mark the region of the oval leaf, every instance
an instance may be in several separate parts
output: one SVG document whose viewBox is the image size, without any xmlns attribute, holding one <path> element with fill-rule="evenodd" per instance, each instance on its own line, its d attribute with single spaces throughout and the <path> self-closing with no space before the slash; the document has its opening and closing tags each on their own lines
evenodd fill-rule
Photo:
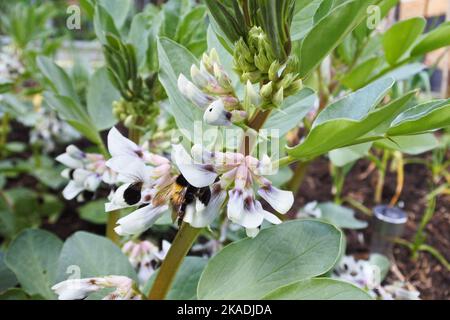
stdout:
<svg viewBox="0 0 450 320">
<path fill-rule="evenodd" d="M 231 244 L 226 247 L 210 260 L 200 279 L 198 290 L 198 299 L 259 299 L 275 289 L 293 282 L 308 279 L 325 273 L 331 269 L 340 255 L 342 233 L 330 224 L 309 220 L 296 220 L 287 222 L 262 230 L 256 238 L 252 239 L 248 238 Z"/>
<path fill-rule="evenodd" d="M 417 39 L 422 33 L 424 29 L 427 21 L 423 18 L 418 18 L 418 17 L 399 22 L 394 25 L 384 34 L 383 39 L 383 46 L 385 51 L 385 55 L 388 62 L 392 65 L 396 64 L 402 57 L 411 47 Z"/>
<path fill-rule="evenodd" d="M 120 94 L 110 82 L 107 69 L 103 67 L 97 70 L 90 79 L 87 94 L 87 110 L 90 117 L 98 130 L 104 130 L 112 127 L 117 121 L 112 112 L 112 103 L 120 99 Z"/>
<path fill-rule="evenodd" d="M 39 295 L 47 299 L 54 299 L 55 295 L 50 287 L 55 283 L 57 272 L 57 264 L 59 255 L 63 244 L 59 238 L 47 231 L 36 229 L 27 229 L 18 235 L 16 239 L 11 244 L 6 254 L 5 261 L 8 268 L 14 272 L 23 289 L 30 295 Z"/>
<path fill-rule="evenodd" d="M 83 231 L 79 231 L 66 240 L 62 249 L 58 264 L 58 282 L 63 281 L 74 276 L 80 276 L 81 278 L 114 275 L 122 275 L 136 280 L 136 274 L 128 259 L 116 245 L 107 238 Z M 78 270 L 81 273 L 77 274 Z"/>
<path fill-rule="evenodd" d="M 318 278 L 297 282 L 278 289 L 264 297 L 264 299 L 271 300 L 370 300 L 372 299 L 369 294 L 354 285 L 347 282 L 326 278 Z"/>
</svg>

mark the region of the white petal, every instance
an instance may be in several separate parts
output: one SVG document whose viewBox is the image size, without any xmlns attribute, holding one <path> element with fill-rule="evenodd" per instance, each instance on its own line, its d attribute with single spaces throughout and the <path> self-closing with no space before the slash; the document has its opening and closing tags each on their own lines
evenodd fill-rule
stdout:
<svg viewBox="0 0 450 320">
<path fill-rule="evenodd" d="M 242 226 L 246 228 L 255 228 L 259 227 L 262 223 L 264 219 L 264 212 L 255 206 L 255 202 L 250 195 L 246 193 L 243 198 L 242 205 L 242 209 L 239 214 L 240 205 L 234 205 L 230 197 L 230 201 L 228 203 L 228 216 L 231 221 Z M 234 210 L 238 210 L 235 213 Z"/>
<path fill-rule="evenodd" d="M 81 159 L 84 158 L 85 154 L 84 152 L 79 149 L 79 148 L 74 145 L 69 145 L 66 149 L 66 153 L 73 158 L 77 159 Z"/>
<path fill-rule="evenodd" d="M 258 194 L 269 203 L 272 207 L 274 209 L 278 212 L 283 214 L 287 213 L 292 206 L 294 201 L 294 197 L 292 192 L 290 191 L 281 190 L 271 185 L 262 188 L 258 190 Z"/>
<path fill-rule="evenodd" d="M 153 174 L 153 168 L 146 165 L 141 159 L 137 158 L 132 159 L 130 156 L 126 156 L 124 157 L 112 158 L 107 161 L 106 165 L 116 172 L 119 173 L 117 178 L 119 182 L 124 182 L 128 183 L 133 182 L 142 182 L 145 184 L 150 184 L 152 181 L 151 177 Z M 111 165 L 115 167 L 113 169 Z"/>
<path fill-rule="evenodd" d="M 198 188 L 204 187 L 213 184 L 218 174 L 214 172 L 212 166 L 207 164 L 195 164 L 189 154 L 185 151 L 184 147 L 178 144 L 179 145 L 173 145 L 172 154 L 172 158 L 175 162 L 178 168 L 182 174 L 190 184 Z"/>
<path fill-rule="evenodd" d="M 84 279 L 70 279 L 59 283 L 53 286 L 52 288 L 58 296 L 58 300 L 78 300 L 86 298 L 89 294 L 102 289 L 99 285 L 95 284 L 96 278 L 88 278 Z"/>
<path fill-rule="evenodd" d="M 256 236 L 259 232 L 259 228 L 246 228 L 246 235 L 251 238 L 257 237 Z"/>
<path fill-rule="evenodd" d="M 162 214 L 168 210 L 168 206 L 164 206 L 154 207 L 152 205 L 148 205 L 141 208 L 118 220 L 118 225 L 114 230 L 120 235 L 132 235 L 139 234 L 143 232 L 152 226 L 157 219 L 161 217 Z"/>
<path fill-rule="evenodd" d="M 90 174 L 92 175 L 88 176 L 84 183 L 84 185 L 85 189 L 92 192 L 96 191 L 102 181 L 100 176 L 96 174 Z"/>
<path fill-rule="evenodd" d="M 211 125 L 222 126 L 228 126 L 232 124 L 230 120 L 231 118 L 231 113 L 225 110 L 225 108 L 222 99 L 218 99 L 209 105 L 206 109 L 204 113 L 203 120 L 207 123 Z"/>
<path fill-rule="evenodd" d="M 137 144 L 123 136 L 115 127 L 112 127 L 108 134 L 108 139 L 107 137 L 108 145 L 108 149 L 112 157 L 121 156 L 129 156 L 133 157 L 138 158 L 136 151 L 141 150 Z"/>
<path fill-rule="evenodd" d="M 71 200 L 73 199 L 80 193 L 84 190 L 84 187 L 82 185 L 78 184 L 74 181 L 69 181 L 69 182 L 64 189 L 62 193 L 64 198 L 67 200 Z"/>
<path fill-rule="evenodd" d="M 230 190 L 229 193 L 229 198 L 227 206 L 227 215 L 229 219 L 233 221 L 236 217 L 236 219 L 242 215 L 244 208 L 244 195 L 242 191 L 240 190 Z"/>
<path fill-rule="evenodd" d="M 181 93 L 194 104 L 203 109 L 204 109 L 212 102 L 212 98 L 206 94 L 199 89 L 182 74 L 180 74 L 178 80 L 178 87 Z"/>
<path fill-rule="evenodd" d="M 81 185 L 85 182 L 87 178 L 93 174 L 91 171 L 84 169 L 75 169 L 72 174 L 73 180 L 74 181 L 79 184 Z"/>
<path fill-rule="evenodd" d="M 73 158 L 66 153 L 63 153 L 55 158 L 55 160 L 61 163 L 70 168 L 76 169 L 77 168 L 81 168 L 83 167 L 83 163 L 81 160 Z"/>
<path fill-rule="evenodd" d="M 264 219 L 268 221 L 273 224 L 280 224 L 282 221 L 275 215 L 269 212 L 264 210 Z"/>
</svg>

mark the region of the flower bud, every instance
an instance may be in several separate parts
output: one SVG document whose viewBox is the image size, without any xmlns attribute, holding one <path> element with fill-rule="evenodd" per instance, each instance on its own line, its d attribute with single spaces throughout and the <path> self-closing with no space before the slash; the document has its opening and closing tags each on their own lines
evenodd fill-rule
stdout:
<svg viewBox="0 0 450 320">
<path fill-rule="evenodd" d="M 232 86 L 231 81 L 228 75 L 218 63 L 214 63 L 213 68 L 214 76 L 217 80 L 218 84 L 226 91 L 231 92 L 232 90 Z"/>
<path fill-rule="evenodd" d="M 229 112 L 225 110 L 225 107 L 223 102 L 222 99 L 219 99 L 210 104 L 210 105 L 206 110 L 203 118 L 205 122 L 211 125 L 223 126 L 227 126 L 232 124 L 230 122 L 232 114 Z"/>
<path fill-rule="evenodd" d="M 204 93 L 199 89 L 182 74 L 179 75 L 178 82 L 178 87 L 181 93 L 193 103 L 203 109 L 209 105 L 213 99 L 213 98 Z"/>
<path fill-rule="evenodd" d="M 250 72 L 246 72 L 242 73 L 241 78 L 242 81 L 245 82 L 249 81 L 252 83 L 257 83 L 261 81 L 262 75 L 260 71 L 254 71 Z"/>
<path fill-rule="evenodd" d="M 260 91 L 260 95 L 265 99 L 270 99 L 271 95 L 272 95 L 273 87 L 272 81 L 269 82 L 261 87 Z"/>
<path fill-rule="evenodd" d="M 283 91 L 283 87 L 281 87 L 274 95 L 272 98 L 272 101 L 275 106 L 279 107 L 283 103 L 284 95 Z"/>
<path fill-rule="evenodd" d="M 234 123 L 240 122 L 244 121 L 247 117 L 248 113 L 242 110 L 234 110 L 232 111 L 231 112 L 231 122 Z"/>
<path fill-rule="evenodd" d="M 66 149 L 66 153 L 70 156 L 76 159 L 82 159 L 85 157 L 85 153 L 79 149 L 79 148 L 74 145 L 69 145 Z"/>
<path fill-rule="evenodd" d="M 292 82 L 292 83 L 285 91 L 285 96 L 290 96 L 295 94 L 303 88 L 302 78 L 301 80 L 300 78 L 296 80 Z"/>
<path fill-rule="evenodd" d="M 124 126 L 128 128 L 132 127 L 134 123 L 134 119 L 133 115 L 129 115 L 125 118 L 124 122 Z"/>
<path fill-rule="evenodd" d="M 279 78 L 279 73 L 278 75 L 281 66 L 277 60 L 273 61 L 269 68 L 268 73 L 269 80 L 273 81 L 277 81 Z"/>
<path fill-rule="evenodd" d="M 244 104 L 246 109 L 253 105 L 254 106 L 258 106 L 261 102 L 261 98 L 254 88 L 250 81 L 247 81 L 246 85 L 245 90 Z"/>
</svg>

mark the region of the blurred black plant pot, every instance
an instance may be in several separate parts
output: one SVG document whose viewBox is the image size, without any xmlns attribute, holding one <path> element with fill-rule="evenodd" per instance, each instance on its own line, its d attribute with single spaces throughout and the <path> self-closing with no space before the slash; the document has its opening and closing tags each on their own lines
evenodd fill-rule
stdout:
<svg viewBox="0 0 450 320">
<path fill-rule="evenodd" d="M 393 241 L 394 239 L 402 236 L 405 225 L 407 221 L 407 213 L 396 207 L 390 207 L 386 205 L 379 205 L 373 208 L 373 231 L 370 249 L 371 253 L 377 253 L 382 254 L 392 259 Z"/>
</svg>

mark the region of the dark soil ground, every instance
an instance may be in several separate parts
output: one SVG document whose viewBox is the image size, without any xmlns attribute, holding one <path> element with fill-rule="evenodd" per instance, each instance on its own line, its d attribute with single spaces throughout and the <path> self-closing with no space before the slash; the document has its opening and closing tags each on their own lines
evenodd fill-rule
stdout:
<svg viewBox="0 0 450 320">
<path fill-rule="evenodd" d="M 388 281 L 407 280 L 420 291 L 422 299 L 450 299 L 450 272 L 428 253 L 420 253 L 419 259 L 415 262 L 410 259 L 410 251 L 405 247 L 397 244 L 394 249 L 395 264 L 399 272 L 395 274 L 391 273 Z M 430 178 L 430 174 L 423 165 L 413 164 L 405 166 L 405 185 L 399 201 L 403 203 L 409 219 L 404 232 L 404 238 L 411 241 L 426 207 L 426 199 Z M 322 158 L 316 160 L 308 167 L 308 171 L 296 197 L 296 201 L 293 212 L 298 208 L 311 201 L 331 201 L 333 197 L 331 192 L 332 184 L 328 166 L 328 160 Z M 346 179 L 342 197 L 350 197 L 363 203 L 366 207 L 371 208 L 375 205 L 374 200 L 374 189 L 377 179 L 377 174 L 375 170 L 368 174 L 369 162 L 361 159 L 352 169 Z M 437 203 L 435 215 L 426 228 L 427 238 L 426 243 L 434 247 L 442 253 L 446 259 L 450 261 L 450 196 L 439 196 Z M 93 224 L 79 218 L 77 211 L 79 204 L 75 201 L 64 201 L 65 209 L 56 223 L 50 223 L 45 220 L 41 227 L 57 234 L 60 238 L 65 239 L 75 232 L 81 230 L 101 234 L 105 234 L 105 226 Z M 365 259 L 369 253 L 371 227 L 369 223 L 369 227 L 361 231 L 347 231 L 347 254 L 353 254 Z M 388 172 L 383 193 L 383 202 L 388 203 L 394 193 L 396 182 L 396 174 Z M 26 129 L 16 123 L 8 141 L 28 141 Z M 7 187 L 24 186 L 32 188 L 37 182 L 33 177 L 25 175 L 20 178 L 9 182 Z M 356 210 L 358 218 L 370 222 L 370 217 L 361 213 Z M 78 141 L 77 145 L 81 147 L 85 145 L 85 141 Z M 63 149 L 54 151 L 55 155 L 64 152 Z"/>
<path fill-rule="evenodd" d="M 388 280 L 394 281 L 399 280 L 407 280 L 420 292 L 422 299 L 450 299 L 450 272 L 430 254 L 422 252 L 416 262 L 410 260 L 410 251 L 402 245 L 395 245 L 394 250 L 394 261 L 400 273 L 390 274 Z M 415 164 L 405 166 L 405 185 L 399 201 L 404 203 L 404 209 L 408 215 L 408 221 L 404 233 L 404 239 L 412 240 L 426 206 L 426 198 L 428 185 L 431 177 L 424 166 Z M 311 201 L 331 201 L 331 183 L 327 159 L 318 159 L 309 167 L 308 172 L 296 198 L 296 205 L 300 207 Z M 426 229 L 427 237 L 426 243 L 432 246 L 441 252 L 450 261 L 450 196 L 440 196 L 438 199 L 435 214 Z M 346 179 L 342 197 L 348 196 L 364 203 L 364 205 L 370 208 L 374 207 L 374 189 L 377 178 L 376 170 L 367 175 L 367 170 L 369 166 L 369 162 L 362 160 L 355 165 Z M 369 253 L 371 227 L 370 223 L 368 228 L 361 231 L 347 231 L 347 254 L 354 254 L 365 259 Z M 389 202 L 394 193 L 396 184 L 396 173 L 387 173 L 383 195 L 383 199 L 385 203 Z M 371 218 L 358 212 L 356 217 L 370 222 Z"/>
</svg>

